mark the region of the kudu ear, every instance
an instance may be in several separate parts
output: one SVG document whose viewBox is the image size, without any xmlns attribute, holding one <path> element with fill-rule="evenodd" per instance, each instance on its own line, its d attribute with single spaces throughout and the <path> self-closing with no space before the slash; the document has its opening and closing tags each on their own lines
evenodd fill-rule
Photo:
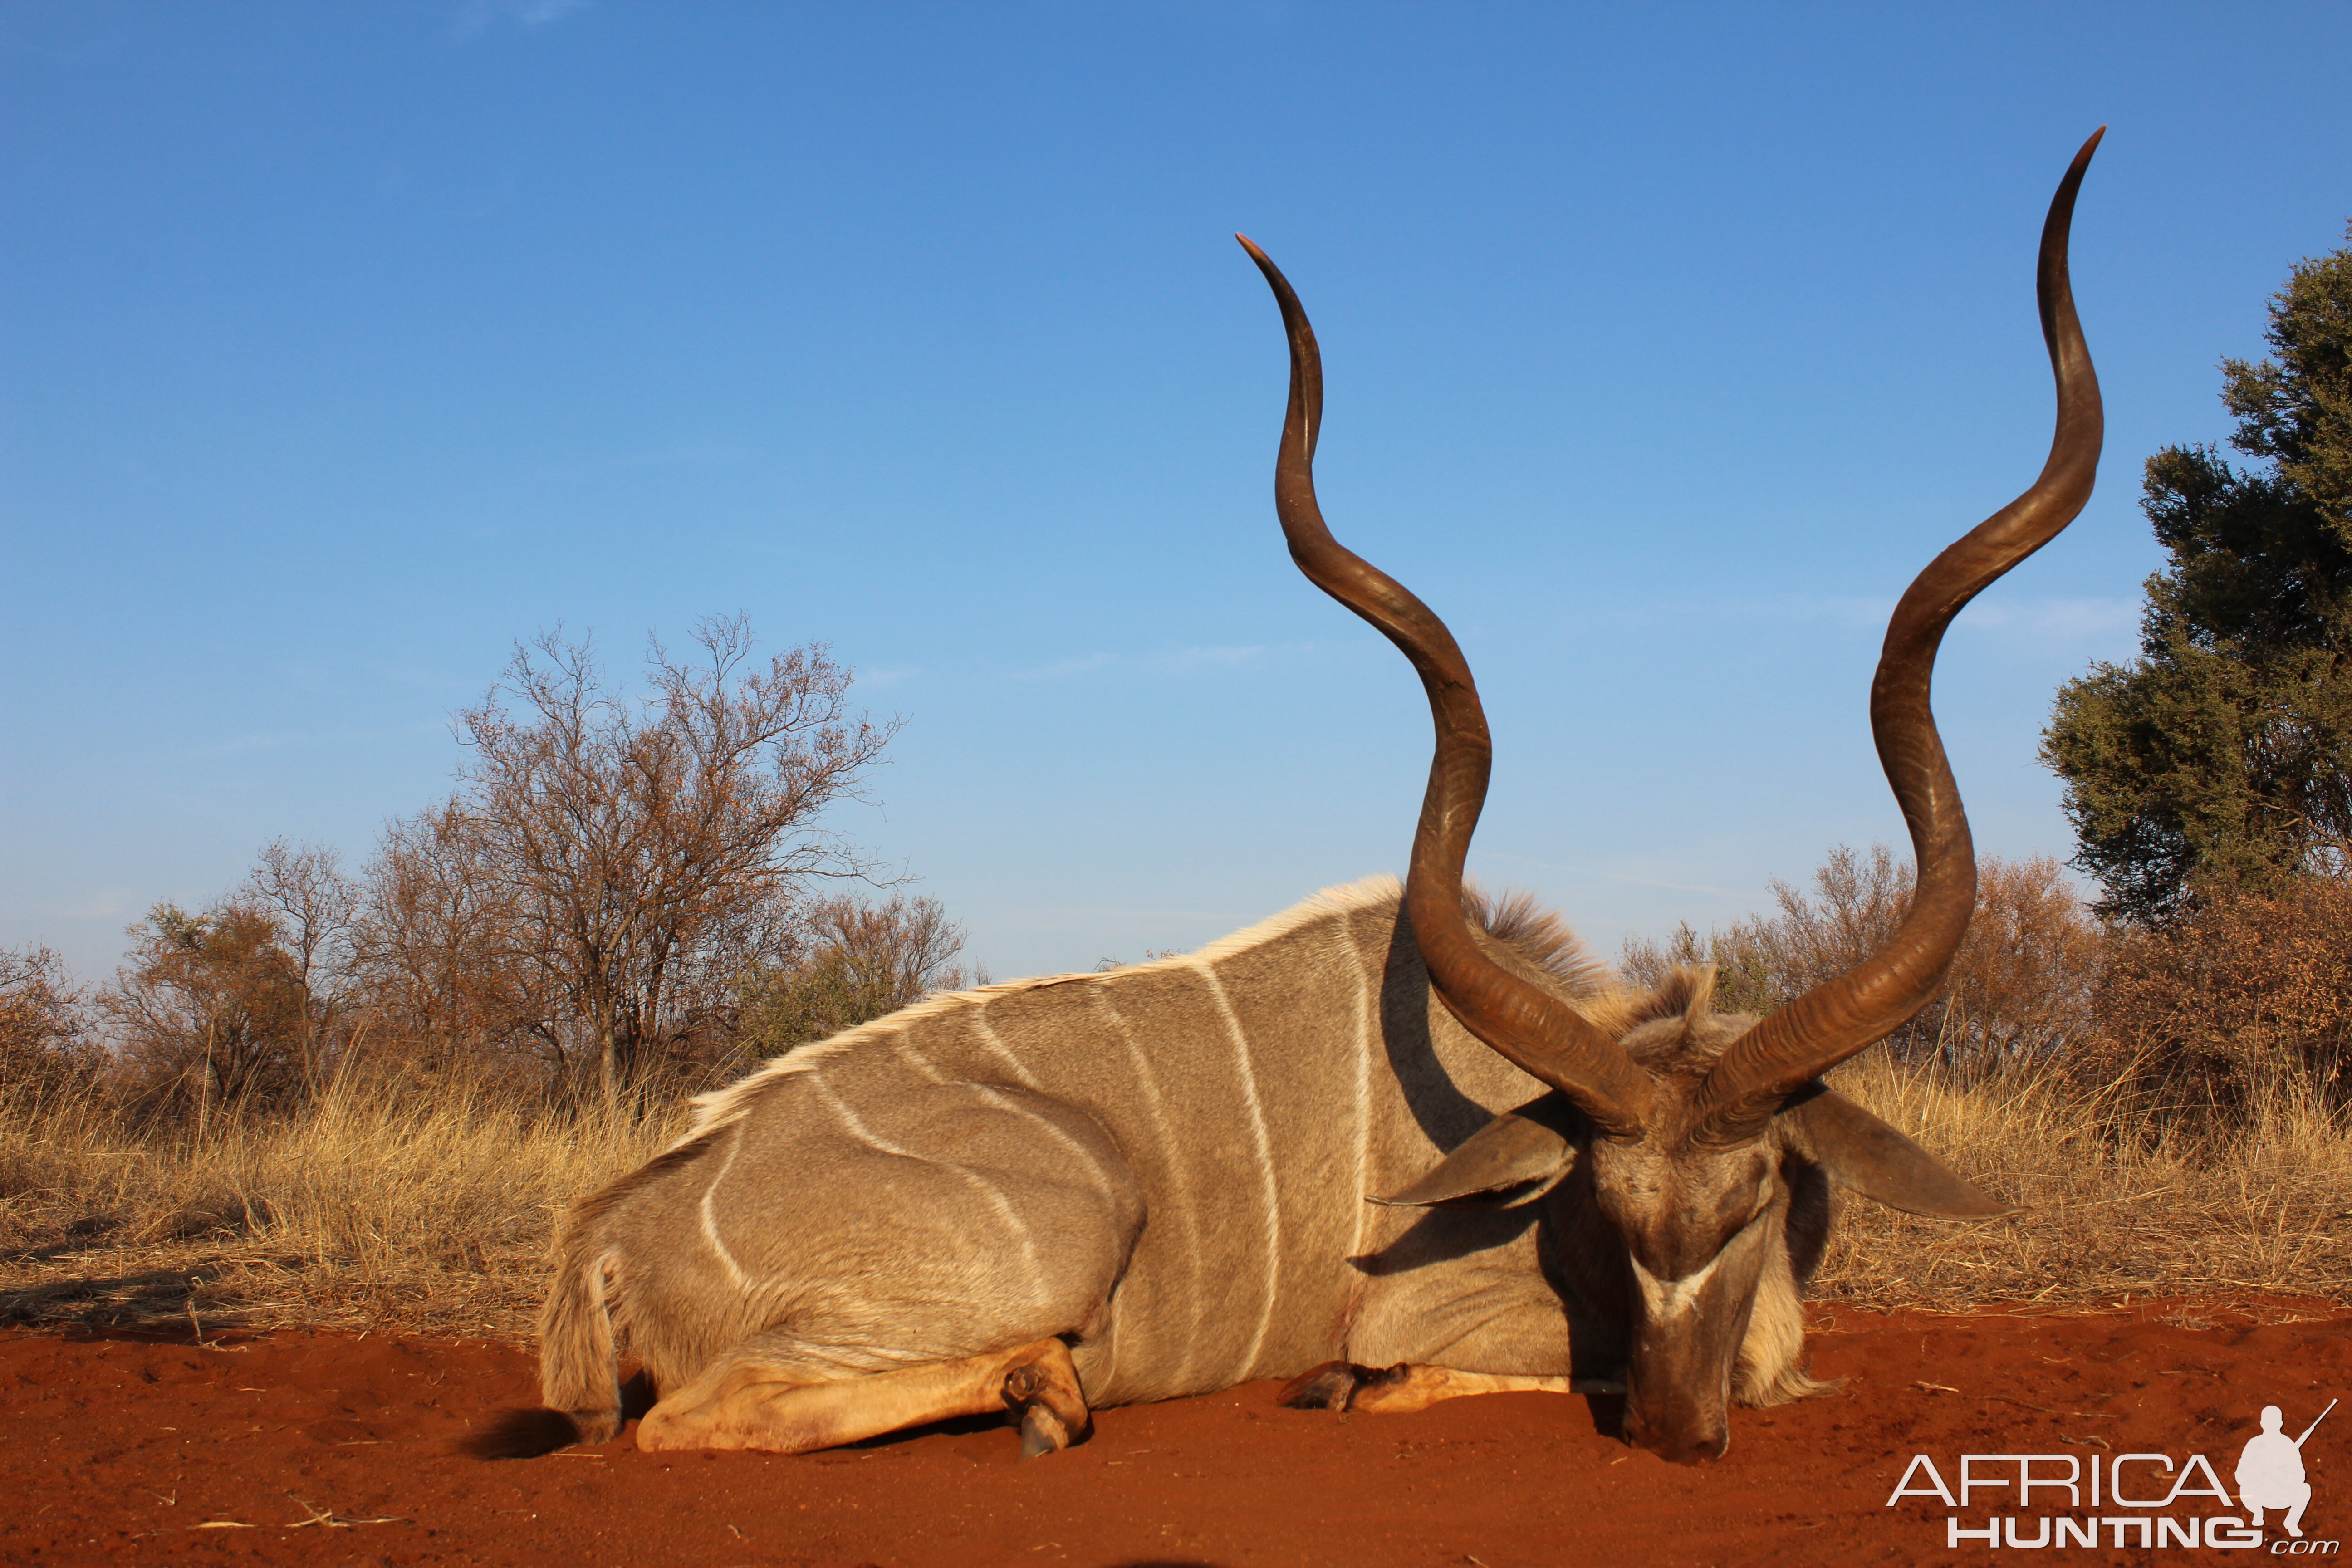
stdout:
<svg viewBox="0 0 2352 1568">
<path fill-rule="evenodd" d="M 1392 1195 L 1367 1199 L 1386 1205 L 1486 1210 L 1507 1209 L 1530 1203 L 1553 1188 L 1573 1169 L 1579 1147 L 1572 1135 L 1577 1113 L 1565 1096 L 1554 1092 L 1498 1116 L 1405 1189 Z"/>
<path fill-rule="evenodd" d="M 1798 1148 L 1816 1161 L 1831 1179 L 1846 1189 L 1897 1210 L 1930 1217 L 1962 1219 L 2000 1217 L 2022 1211 L 1990 1196 L 1895 1129 L 1835 1091 L 1825 1089 L 1782 1114 L 1781 1121 L 1796 1125 Z"/>
</svg>

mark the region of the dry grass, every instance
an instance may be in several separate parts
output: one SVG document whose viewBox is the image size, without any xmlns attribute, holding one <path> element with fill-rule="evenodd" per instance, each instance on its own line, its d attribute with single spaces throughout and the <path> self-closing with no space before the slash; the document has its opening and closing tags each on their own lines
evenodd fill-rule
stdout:
<svg viewBox="0 0 2352 1568">
<path fill-rule="evenodd" d="M 1980 1085 L 1958 1088 L 1932 1069 L 1905 1068 L 1874 1054 L 1832 1075 L 1838 1087 L 1958 1166 L 1987 1190 L 2026 1207 L 2013 1218 L 1962 1225 L 1917 1219 L 1856 1200 L 1842 1203 L 1840 1227 L 1813 1293 L 1855 1305 L 1954 1308 L 1989 1301 L 2075 1303 L 2150 1295 L 2270 1293 L 2352 1300 L 2352 1128 L 2290 1085 L 2257 1098 L 2242 1125 L 2212 1135 L 2149 1132 L 2143 1120 L 2114 1100 L 2090 1099 L 2053 1074 L 2015 1073 Z"/>
<path fill-rule="evenodd" d="M 646 1158 L 675 1135 L 680 1119 L 554 1118 L 493 1093 L 456 1089 L 344 1095 L 292 1121 L 217 1124 L 207 1139 L 143 1137 L 93 1099 L 0 1099 L 0 1321 L 60 1327 L 350 1327 L 516 1338 L 529 1334 L 553 1217 L 570 1199 Z M 2019 1075 L 1967 1089 L 1874 1056 L 1840 1071 L 1842 1088 L 2028 1211 L 2013 1219 L 1960 1226 L 1916 1219 L 1849 1200 L 1815 1294 L 1853 1306 L 1958 1308 L 1988 1301 L 2084 1303 L 2129 1296 L 2272 1293 L 2352 1301 L 2352 1131 L 2287 1090 L 2260 1104 L 2251 1127 L 2224 1139 L 2120 1137 L 2135 1121 L 2116 1104 L 2090 1101 L 2055 1079 Z"/>
<path fill-rule="evenodd" d="M 67 1097 L 0 1104 L 0 1321 L 58 1326 L 348 1326 L 513 1337 L 528 1332 L 554 1216 L 572 1198 L 648 1157 L 674 1134 L 673 1119 L 554 1118 L 491 1092 L 456 1089 L 341 1094 L 293 1121 L 215 1124 L 209 1137 L 144 1137 L 95 1099 Z"/>
</svg>

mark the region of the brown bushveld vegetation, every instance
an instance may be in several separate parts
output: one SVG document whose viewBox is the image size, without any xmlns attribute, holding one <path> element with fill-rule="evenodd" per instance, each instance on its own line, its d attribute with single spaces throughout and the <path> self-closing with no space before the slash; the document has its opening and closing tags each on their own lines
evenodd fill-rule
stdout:
<svg viewBox="0 0 2352 1568">
<path fill-rule="evenodd" d="M 2108 935 L 2088 918 L 2060 862 L 2043 855 L 2015 862 L 1987 856 L 1979 863 L 1977 910 L 1944 985 L 1916 1017 L 1890 1036 L 1883 1050 L 1906 1064 L 1934 1060 L 1949 1072 L 1983 1076 L 2011 1061 L 2048 1056 L 2090 1038 L 2095 988 Z M 1654 984 L 1675 964 L 1709 963 L 1717 967 L 1717 1005 L 1763 1015 L 1853 966 L 1884 944 L 1909 904 L 1911 871 L 1881 844 L 1864 855 L 1837 846 L 1814 873 L 1812 896 L 1780 879 L 1769 883 L 1778 913 L 1749 918 L 1701 938 L 1685 923 L 1664 942 L 1637 938 L 1627 943 L 1619 966 L 1635 984 Z"/>
<path fill-rule="evenodd" d="M 591 648 L 548 636 L 519 652 L 491 696 L 457 718 L 472 757 L 450 799 L 390 829 L 371 873 L 354 952 L 375 988 L 374 1012 L 439 1060 L 486 1055 L 511 1059 L 575 1090 L 592 1086 L 608 1107 L 662 1080 L 695 1079 L 725 1055 L 746 981 L 797 963 L 810 942 L 803 889 L 816 879 L 869 877 L 871 865 L 819 825 L 826 806 L 850 797 L 896 728 L 849 713 L 849 673 L 811 647 L 753 664 L 743 622 L 707 621 L 698 628 L 698 661 L 679 661 L 656 645 L 646 659 L 650 698 L 640 700 L 609 685 Z"/>
<path fill-rule="evenodd" d="M 353 877 L 331 851 L 273 841 L 242 884 L 193 911 L 163 902 L 131 930 L 129 957 L 110 984 L 81 990 L 46 948 L 0 953 L 0 1321 L 239 1314 L 253 1320 L 516 1325 L 530 1302 L 551 1214 L 666 1142 L 686 1094 L 725 1080 L 751 1062 L 961 984 L 961 931 L 931 900 L 860 900 L 839 889 L 889 881 L 821 824 L 827 805 L 852 796 L 896 727 L 850 711 L 847 672 L 814 646 L 756 660 L 740 620 L 701 624 L 691 659 L 651 648 L 642 694 L 609 683 L 590 646 L 547 636 L 519 650 L 497 688 L 457 721 L 470 756 L 450 797 L 388 827 L 372 862 Z"/>
<path fill-rule="evenodd" d="M 1981 861 L 1977 914 L 1943 988 L 1887 1044 L 1832 1074 L 1835 1086 L 1960 1163 L 1979 1184 L 2027 1207 L 2014 1218 L 1958 1228 L 1871 1205 L 1849 1205 L 1815 1292 L 1862 1303 L 1954 1305 L 1986 1300 L 2081 1300 L 2161 1292 L 2271 1290 L 2350 1300 L 2352 1140 L 2342 1065 L 2352 1025 L 2352 881 L 2317 877 L 2257 893 L 2217 884 L 2204 889 L 2177 921 L 2158 930 L 2095 921 L 2053 858 Z M 1776 911 L 1699 936 L 1685 925 L 1665 942 L 1631 941 L 1621 963 L 1629 977 L 1648 981 L 1675 962 L 1718 964 L 1725 1005 L 1766 1011 L 1867 951 L 1899 918 L 1909 893 L 1909 872 L 1882 847 L 1862 855 L 1840 847 L 1814 874 L 1812 893 L 1774 883 Z"/>
<path fill-rule="evenodd" d="M 435 996 L 421 968 L 383 963 L 368 914 L 384 884 L 341 884 L 331 860 L 275 846 L 239 892 L 197 916 L 158 910 L 112 990 L 86 997 L 41 951 L 0 957 L 0 1315 L 16 1321 L 390 1324 L 520 1335 L 533 1309 L 552 1218 L 572 1197 L 645 1159 L 677 1133 L 684 1090 L 968 978 L 951 963 L 962 935 L 929 900 L 809 900 L 786 956 L 749 971 L 712 1009 L 723 1021 L 702 1057 L 664 1056 L 664 1093 L 614 1100 L 554 1051 L 503 1048 L 483 1001 Z M 1891 1044 L 1838 1070 L 1838 1087 L 1958 1163 L 1985 1187 L 2028 1206 L 2018 1217 L 1958 1228 L 1851 1205 L 1815 1291 L 1852 1304 L 1955 1306 L 1979 1300 L 2084 1301 L 2156 1293 L 2275 1291 L 2352 1300 L 2352 1146 L 2343 1062 L 2352 1037 L 2352 883 L 2321 879 L 2258 893 L 2210 889 L 2182 920 L 2158 931 L 2104 926 L 2087 914 L 2053 861 L 1987 859 L 1977 918 L 1948 985 Z M 1717 962 L 1734 1004 L 1766 1007 L 1874 942 L 1907 897 L 1906 871 L 1885 852 L 1837 849 L 1803 890 L 1776 887 L 1776 912 L 1712 933 L 1629 943 L 1620 969 L 1640 982 L 1672 962 Z"/>
</svg>

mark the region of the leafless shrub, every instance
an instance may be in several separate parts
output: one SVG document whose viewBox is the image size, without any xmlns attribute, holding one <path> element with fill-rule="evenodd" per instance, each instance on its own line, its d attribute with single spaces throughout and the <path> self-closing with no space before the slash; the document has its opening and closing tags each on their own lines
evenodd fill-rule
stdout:
<svg viewBox="0 0 2352 1568">
<path fill-rule="evenodd" d="M 54 1087 L 82 1080 L 96 1071 L 101 1060 L 91 1025 L 88 1000 L 68 973 L 60 955 L 47 947 L 35 945 L 19 950 L 0 949 L 0 1082 Z"/>
<path fill-rule="evenodd" d="M 746 1056 L 771 1057 L 893 1012 L 935 991 L 959 989 L 974 979 L 953 963 L 965 935 L 934 900 L 896 897 L 877 905 L 842 897 L 818 901 L 803 911 L 806 947 L 793 960 L 757 967 L 744 982 L 740 994 L 739 1045 Z"/>
<path fill-rule="evenodd" d="M 2107 938 L 2082 904 L 2058 860 L 2045 856 L 2012 862 L 1987 856 L 1979 861 L 1978 900 L 1970 928 L 1941 989 L 1884 1047 L 1901 1060 L 1935 1058 L 1955 1070 L 1990 1071 L 2011 1060 L 2042 1057 L 2086 1039 L 2092 1031 L 2092 1002 Z M 1814 873 L 1811 897 L 1784 881 L 1771 883 L 1779 913 L 1745 920 L 1701 938 L 1686 924 L 1664 942 L 1633 938 L 1626 946 L 1619 968 L 1636 984 L 1654 984 L 1674 963 L 1708 963 L 1718 967 L 1717 1005 L 1761 1015 L 1853 967 L 1885 942 L 1909 906 L 1913 873 L 1884 846 L 1874 846 L 1866 857 L 1838 846 Z"/>
<path fill-rule="evenodd" d="M 2265 1106 L 2305 1096 L 2336 1115 L 2352 1100 L 2345 1067 L 2352 1049 L 2352 879 L 2308 877 L 2285 879 L 2258 890 L 2216 886 L 2202 889 L 2189 913 L 2161 929 L 2121 931 L 2099 993 L 2100 1038 L 2078 1068 L 2080 1077 L 2128 1089 L 2135 1115 L 2186 1128 L 2213 1129 L 2261 1116 Z"/>
<path fill-rule="evenodd" d="M 285 953 L 299 1003 L 293 1047 L 299 1079 L 305 1095 L 316 1095 L 330 1072 L 336 1046 L 347 1037 L 350 1011 L 357 1001 L 357 936 L 362 889 L 341 870 L 340 856 L 332 848 L 293 845 L 280 837 L 265 846 L 237 898 L 240 905 L 269 920 L 277 946 Z"/>
</svg>

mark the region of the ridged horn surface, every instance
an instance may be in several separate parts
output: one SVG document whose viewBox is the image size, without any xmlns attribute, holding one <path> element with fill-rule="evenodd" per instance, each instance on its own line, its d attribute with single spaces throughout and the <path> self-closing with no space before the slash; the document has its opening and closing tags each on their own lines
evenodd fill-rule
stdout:
<svg viewBox="0 0 2352 1568">
<path fill-rule="evenodd" d="M 1811 1079 L 1882 1038 L 1914 1015 L 1939 985 L 1966 933 L 1977 890 L 1970 830 L 1929 705 L 1933 666 L 1942 636 L 1956 615 L 1980 591 L 2054 537 L 2079 513 L 2091 494 L 2104 433 L 2098 383 L 2072 300 L 2067 261 L 2070 224 L 2080 184 L 2105 127 L 2081 148 L 2052 201 L 2042 233 L 2037 274 L 2039 309 L 2058 395 L 2055 430 L 2046 464 L 2032 488 L 1938 555 L 1912 583 L 1891 618 L 1872 691 L 1871 720 L 1882 766 L 1908 826 L 1918 869 L 1913 902 L 1902 923 L 1881 949 L 1844 974 L 1813 988 L 1780 1008 L 1735 1042 L 1704 1082 L 1692 1121 L 1695 1142 L 1732 1145 L 1759 1135 L 1786 1097 Z"/>
<path fill-rule="evenodd" d="M 1339 543 L 1326 526 L 1315 494 L 1312 460 L 1321 417 L 1321 368 L 1316 338 L 1294 291 L 1270 258 L 1245 237 L 1235 236 L 1267 279 L 1279 306 L 1288 338 L 1291 380 L 1276 477 L 1276 509 L 1291 555 L 1309 580 L 1380 630 L 1403 652 L 1420 676 L 1431 704 L 1436 742 L 1411 860 L 1405 904 L 1433 987 L 1463 1026 L 1519 1068 L 1568 1096 L 1607 1136 L 1638 1138 L 1648 1117 L 1654 1086 L 1614 1040 L 1562 1002 L 1499 966 L 1481 952 L 1463 914 L 1463 869 L 1488 783 L 1492 743 L 1473 679 L 1456 642 L 1440 618 L 1407 589 Z"/>
</svg>

